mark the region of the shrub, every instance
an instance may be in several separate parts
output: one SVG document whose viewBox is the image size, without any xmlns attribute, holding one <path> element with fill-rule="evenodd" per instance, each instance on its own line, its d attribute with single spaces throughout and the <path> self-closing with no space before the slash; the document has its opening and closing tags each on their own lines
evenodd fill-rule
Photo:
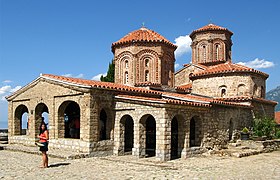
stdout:
<svg viewBox="0 0 280 180">
<path fill-rule="evenodd" d="M 242 133 L 249 133 L 249 129 L 246 127 L 244 127 L 242 131 Z"/>
<path fill-rule="evenodd" d="M 265 136 L 269 137 L 270 138 L 274 136 L 275 130 L 275 126 L 276 124 L 274 119 L 273 118 L 263 117 L 258 117 L 260 118 L 255 118 L 253 122 L 253 135 L 260 137 Z"/>
<path fill-rule="evenodd" d="M 275 134 L 275 138 L 276 138 L 280 139 L 280 129 L 278 129 Z"/>
</svg>

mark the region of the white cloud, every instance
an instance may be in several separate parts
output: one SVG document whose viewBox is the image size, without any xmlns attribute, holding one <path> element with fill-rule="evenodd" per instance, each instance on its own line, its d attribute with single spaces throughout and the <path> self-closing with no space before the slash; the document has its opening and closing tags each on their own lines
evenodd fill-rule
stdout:
<svg viewBox="0 0 280 180">
<path fill-rule="evenodd" d="M 9 80 L 4 80 L 3 83 L 11 83 L 13 81 Z"/>
<path fill-rule="evenodd" d="M 7 85 L 6 86 L 0 87 L 0 95 L 5 94 L 11 90 L 11 86 Z"/>
<path fill-rule="evenodd" d="M 5 101 L 6 100 L 5 97 L 6 96 L 20 89 L 21 87 L 22 86 L 17 86 L 13 88 L 9 85 L 5 85 L 5 86 L 0 87 L 0 99 Z"/>
<path fill-rule="evenodd" d="M 177 70 L 180 66 L 180 64 L 179 63 L 175 63 L 175 70 Z"/>
<path fill-rule="evenodd" d="M 187 52 L 191 52 L 191 48 L 190 46 L 192 41 L 190 37 L 188 36 L 190 35 L 186 35 L 184 36 L 180 36 L 176 38 L 175 39 L 175 45 L 177 45 L 178 46 L 175 52 L 175 56 L 176 58 L 183 55 L 184 54 L 189 53 Z"/>
<path fill-rule="evenodd" d="M 72 77 L 72 74 L 63 74 L 65 75 L 61 75 L 67 77 Z"/>
<path fill-rule="evenodd" d="M 240 62 L 236 63 L 239 64 L 253 68 L 259 69 L 264 68 L 268 68 L 273 67 L 276 65 L 273 62 L 265 60 L 266 59 L 262 59 L 256 58 L 256 59 L 251 61 L 245 62 Z"/>
<path fill-rule="evenodd" d="M 102 75 L 105 76 L 108 74 L 106 73 L 101 74 L 103 73 L 97 75 L 91 78 L 93 79 L 91 80 L 100 81 L 100 78 Z"/>
<path fill-rule="evenodd" d="M 20 89 L 22 87 L 20 86 L 16 86 L 16 87 L 11 89 L 10 92 L 12 93 Z"/>
<path fill-rule="evenodd" d="M 80 73 L 82 74 L 77 74 L 79 75 L 75 76 L 72 74 L 67 74 L 61 75 L 67 77 L 79 78 L 83 78 L 84 76 L 84 74 Z"/>
</svg>

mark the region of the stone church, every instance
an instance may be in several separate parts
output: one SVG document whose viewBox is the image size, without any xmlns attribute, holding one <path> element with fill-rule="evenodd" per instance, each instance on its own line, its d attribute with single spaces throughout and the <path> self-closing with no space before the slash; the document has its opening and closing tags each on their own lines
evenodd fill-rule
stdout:
<svg viewBox="0 0 280 180">
<path fill-rule="evenodd" d="M 39 132 L 39 125 L 42 120 L 42 114 L 47 112 L 50 137 L 49 147 L 71 150 L 77 152 L 95 154 L 106 152 L 117 155 L 131 154 L 138 157 L 149 157 L 154 156 L 159 160 L 164 161 L 176 158 L 185 158 L 195 153 L 200 153 L 210 149 L 225 147 L 229 141 L 238 139 L 240 130 L 251 126 L 253 118 L 258 115 L 274 117 L 274 108 L 277 103 L 265 99 L 266 81 L 269 75 L 260 71 L 248 67 L 233 63 L 231 58 L 232 32 L 226 28 L 211 24 L 193 31 L 190 35 L 192 42 L 192 62 L 183 66 L 179 71 L 175 72 L 174 68 L 175 60 L 174 52 L 177 47 L 161 35 L 154 31 L 143 27 L 128 34 L 112 45 L 112 51 L 114 55 L 115 73 L 115 83 L 104 82 L 60 76 L 49 74 L 42 74 L 31 82 L 6 98 L 8 102 L 8 113 L 9 143 L 13 143 L 33 146 L 36 136 Z M 79 119 L 78 136 L 72 136 L 70 124 L 74 119 Z M 22 119 L 24 113 L 28 113 L 30 123 L 27 135 L 23 130 Z"/>
</svg>

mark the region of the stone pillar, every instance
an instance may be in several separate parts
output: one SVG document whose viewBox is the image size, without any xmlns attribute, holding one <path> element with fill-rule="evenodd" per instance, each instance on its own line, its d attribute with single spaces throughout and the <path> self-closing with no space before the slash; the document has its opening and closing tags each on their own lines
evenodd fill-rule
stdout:
<svg viewBox="0 0 280 180">
<path fill-rule="evenodd" d="M 14 117 L 13 107 L 13 103 L 14 102 L 10 101 L 8 103 L 8 136 L 10 137 L 14 135 L 14 122 L 13 115 Z"/>
<path fill-rule="evenodd" d="M 124 134 L 122 128 L 119 126 L 121 126 L 120 122 L 121 114 L 118 112 L 116 112 L 115 120 L 114 133 L 114 143 L 113 154 L 116 155 L 124 155 Z"/>
<path fill-rule="evenodd" d="M 55 109 L 54 105 L 53 105 L 49 107 L 49 115 L 48 113 L 49 122 L 48 126 L 49 130 L 49 139 L 55 139 L 55 130 L 56 132 L 55 123 L 55 114 L 59 114 L 56 112 L 55 113 Z M 54 97 L 52 100 L 52 104 L 54 104 Z"/>
<path fill-rule="evenodd" d="M 156 122 L 156 158 L 161 161 L 167 161 L 171 159 L 171 120 L 166 118 L 161 118 L 163 119 L 157 119 Z"/>
</svg>

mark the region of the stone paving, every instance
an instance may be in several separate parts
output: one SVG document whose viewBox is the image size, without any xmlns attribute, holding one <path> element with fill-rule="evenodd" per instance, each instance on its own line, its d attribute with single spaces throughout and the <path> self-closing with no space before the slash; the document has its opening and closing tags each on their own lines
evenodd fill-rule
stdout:
<svg viewBox="0 0 280 180">
<path fill-rule="evenodd" d="M 39 168 L 41 162 L 41 158 L 39 155 L 13 151 L 1 150 L 0 153 L 0 179 L 280 179 L 280 151 L 276 151 L 242 158 L 238 158 L 226 156 L 219 156 L 197 157 L 185 159 L 178 159 L 166 162 L 159 162 L 152 158 L 139 159 L 130 155 L 126 156 L 119 156 L 97 157 L 77 159 L 72 160 L 68 159 L 55 158 L 49 157 L 49 163 L 50 167 L 45 169 Z"/>
</svg>

